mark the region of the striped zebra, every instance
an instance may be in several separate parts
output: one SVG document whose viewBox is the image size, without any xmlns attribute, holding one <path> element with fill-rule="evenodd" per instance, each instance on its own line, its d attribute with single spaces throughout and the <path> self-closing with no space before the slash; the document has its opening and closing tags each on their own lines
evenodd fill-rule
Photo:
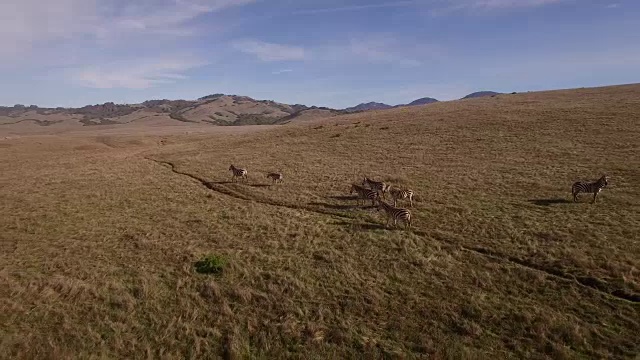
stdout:
<svg viewBox="0 0 640 360">
<path fill-rule="evenodd" d="M 588 182 L 578 181 L 573 184 L 571 189 L 573 197 L 574 202 L 577 202 L 577 197 L 580 192 L 587 193 L 594 193 L 592 204 L 596 202 L 596 198 L 599 193 L 602 189 L 608 185 L 608 178 L 606 175 L 602 175 L 596 182 Z"/>
<path fill-rule="evenodd" d="M 362 186 L 368 186 L 379 193 L 381 192 L 382 194 L 383 199 L 385 198 L 385 194 L 389 188 L 391 186 L 383 182 L 381 182 L 375 181 L 365 176 L 362 182 Z"/>
<path fill-rule="evenodd" d="M 410 203 L 410 207 L 414 206 L 412 205 L 414 193 L 411 189 L 402 189 L 393 187 L 389 187 L 389 192 L 394 202 L 394 206 L 397 206 L 397 200 L 400 199 L 408 199 Z"/>
<path fill-rule="evenodd" d="M 282 173 L 268 173 L 266 177 L 272 179 L 273 183 L 283 182 L 283 177 Z"/>
<path fill-rule="evenodd" d="M 375 191 L 374 190 L 365 188 L 355 184 L 352 184 L 350 194 L 353 194 L 355 191 L 357 194 L 358 205 L 360 204 L 360 200 L 364 201 L 363 202 L 363 206 L 366 201 L 366 199 L 370 199 L 372 202 L 372 206 L 375 206 L 375 200 L 379 198 L 379 194 Z"/>
<path fill-rule="evenodd" d="M 392 218 L 395 226 L 396 226 L 398 221 L 404 221 L 407 228 L 411 228 L 411 213 L 408 209 L 395 207 L 379 199 L 378 200 L 378 204 L 377 211 L 384 210 L 387 216 L 387 221 L 384 226 L 387 227 Z"/>
<path fill-rule="evenodd" d="M 232 171 L 232 182 L 236 180 L 236 177 L 239 177 L 244 178 L 245 182 L 247 179 L 247 169 L 237 168 L 233 165 L 230 165 L 229 170 Z"/>
</svg>

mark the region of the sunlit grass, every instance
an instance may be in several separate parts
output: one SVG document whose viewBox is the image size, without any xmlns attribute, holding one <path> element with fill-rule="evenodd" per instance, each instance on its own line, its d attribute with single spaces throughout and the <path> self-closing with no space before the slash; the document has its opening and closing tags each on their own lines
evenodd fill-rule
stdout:
<svg viewBox="0 0 640 360">
<path fill-rule="evenodd" d="M 639 144 L 640 86 L 511 95 L 360 114 L 244 135 L 172 136 L 160 145 L 156 138 L 135 133 L 130 136 L 21 138 L 0 149 L 0 245 L 0 312 L 1 356 L 9 358 L 84 358 L 92 355 L 113 358 L 363 358 L 394 357 L 467 358 L 632 358 L 638 353 L 639 311 L 637 304 L 619 295 L 639 295 L 640 171 Z M 359 207 L 349 193 L 350 183 L 360 183 L 364 175 L 415 190 L 412 229 L 384 229 L 385 216 L 368 205 Z M 595 204 L 571 202 L 570 186 L 574 180 L 596 180 L 605 171 L 612 185 L 603 191 Z M 230 183 L 229 163 L 248 168 L 249 184 Z M 208 263 L 218 276 L 199 274 L 195 263 L 215 254 Z M 264 176 L 270 171 L 282 171 L 287 183 L 274 185 Z"/>
</svg>

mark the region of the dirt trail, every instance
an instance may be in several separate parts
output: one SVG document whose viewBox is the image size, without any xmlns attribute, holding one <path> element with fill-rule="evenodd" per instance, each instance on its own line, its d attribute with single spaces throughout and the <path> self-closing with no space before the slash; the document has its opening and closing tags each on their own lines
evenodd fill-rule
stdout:
<svg viewBox="0 0 640 360">
<path fill-rule="evenodd" d="M 622 289 L 611 289 L 607 281 L 587 276 L 576 276 L 555 268 L 537 264 L 530 261 L 502 254 L 493 250 L 480 247 L 470 247 L 462 245 L 456 240 L 448 238 L 436 233 L 429 233 L 416 229 L 410 229 L 411 232 L 419 236 L 431 238 L 462 250 L 496 261 L 507 262 L 534 271 L 542 272 L 554 279 L 585 287 L 619 300 L 640 303 L 640 294 L 633 293 Z M 283 207 L 295 210 L 299 210 L 346 219 L 358 221 L 359 224 L 353 223 L 351 225 L 366 225 L 372 228 L 385 228 L 380 224 L 366 221 L 344 213 L 339 213 L 310 206 L 291 204 L 265 199 L 260 199 L 240 193 L 224 185 L 229 182 L 212 182 L 198 176 L 177 169 L 176 165 L 172 162 L 145 157 L 145 159 L 170 168 L 173 173 L 191 178 L 212 191 L 238 199 L 267 205 Z"/>
</svg>

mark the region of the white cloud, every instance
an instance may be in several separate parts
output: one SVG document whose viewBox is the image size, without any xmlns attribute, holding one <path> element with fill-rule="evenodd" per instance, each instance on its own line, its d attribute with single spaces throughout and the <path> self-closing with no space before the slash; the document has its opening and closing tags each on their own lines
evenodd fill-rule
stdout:
<svg viewBox="0 0 640 360">
<path fill-rule="evenodd" d="M 171 1 L 155 0 L 128 2 L 123 8 L 118 7 L 114 10 L 123 14 L 114 17 L 110 21 L 101 23 L 96 29 L 96 34 L 101 37 L 127 32 L 160 34 L 181 36 L 193 34 L 193 29 L 186 24 L 190 21 L 202 15 L 218 11 L 230 7 L 243 5 L 251 3 L 256 0 L 175 0 Z"/>
<path fill-rule="evenodd" d="M 194 33 L 187 23 L 201 15 L 218 11 L 230 7 L 244 5 L 256 0 L 140 0 L 129 2 L 121 0 L 2 0 L 0 4 L 0 55 L 12 55 L 23 54 L 53 41 L 69 41 L 75 39 L 115 39 L 119 42 L 126 41 L 130 35 L 174 36 L 189 35 Z"/>
<path fill-rule="evenodd" d="M 15 55 L 30 49 L 35 44 L 53 39 L 63 39 L 78 34 L 90 27 L 96 20 L 95 14 L 96 0 L 58 0 L 45 2 L 37 0 L 9 0 L 0 2 L 0 55 Z"/>
<path fill-rule="evenodd" d="M 305 57 L 305 50 L 301 47 L 278 44 L 253 40 L 239 40 L 232 44 L 234 48 L 242 52 L 256 56 L 259 59 L 263 61 L 282 61 L 303 60 Z"/>
<path fill-rule="evenodd" d="M 105 65 L 95 66 L 91 66 L 75 69 L 70 71 L 71 80 L 78 85 L 86 87 L 103 89 L 112 88 L 144 89 L 163 84 L 172 83 L 178 80 L 186 79 L 184 72 L 205 64 L 204 62 L 192 59 L 172 59 L 171 58 L 131 62 L 122 62 Z"/>
<path fill-rule="evenodd" d="M 611 3 L 613 4 L 609 4 L 605 7 L 611 9 L 619 8 L 620 6 L 620 5 L 616 3 Z"/>
</svg>

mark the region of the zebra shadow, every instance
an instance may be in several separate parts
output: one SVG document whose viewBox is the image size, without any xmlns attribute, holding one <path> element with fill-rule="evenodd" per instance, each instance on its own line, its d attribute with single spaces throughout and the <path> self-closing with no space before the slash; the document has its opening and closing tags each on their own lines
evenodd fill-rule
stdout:
<svg viewBox="0 0 640 360">
<path fill-rule="evenodd" d="M 363 207 L 355 204 L 349 205 L 332 204 L 319 202 L 311 202 L 307 204 L 313 206 L 320 206 L 328 209 L 339 210 L 351 210 L 361 208 Z"/>
<path fill-rule="evenodd" d="M 271 184 L 249 184 L 248 186 L 252 187 L 261 188 L 271 187 L 273 185 Z"/>
<path fill-rule="evenodd" d="M 573 202 L 571 201 L 566 199 L 560 198 L 555 198 L 551 199 L 532 199 L 528 200 L 529 202 L 539 206 L 547 206 L 559 204 L 569 204 Z"/>
<path fill-rule="evenodd" d="M 343 221 L 339 221 L 334 223 L 336 225 L 348 227 L 352 229 L 353 230 L 361 231 L 378 230 L 385 229 L 389 230 L 393 230 L 393 228 L 386 228 L 384 224 L 364 223 L 356 223 Z"/>
<path fill-rule="evenodd" d="M 328 198 L 345 201 L 352 200 L 356 200 L 357 198 L 358 197 L 354 195 L 350 195 L 348 196 L 328 196 Z"/>
<path fill-rule="evenodd" d="M 210 181 L 205 184 L 205 185 L 209 184 L 216 185 L 221 185 L 235 183 L 231 181 Z"/>
</svg>

